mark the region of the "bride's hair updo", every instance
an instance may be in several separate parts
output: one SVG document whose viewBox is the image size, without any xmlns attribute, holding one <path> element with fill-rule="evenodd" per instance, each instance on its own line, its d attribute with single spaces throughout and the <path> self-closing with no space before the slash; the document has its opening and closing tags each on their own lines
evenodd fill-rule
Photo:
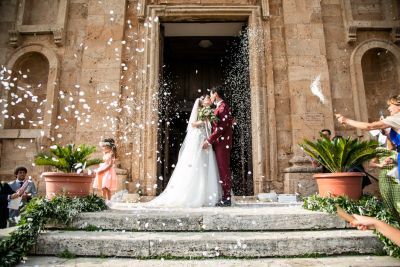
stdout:
<svg viewBox="0 0 400 267">
<path fill-rule="evenodd" d="M 210 95 L 205 94 L 199 97 L 199 107 L 204 107 L 203 104 L 204 99 L 208 97 Z"/>
<path fill-rule="evenodd" d="M 393 95 L 395 96 L 391 96 L 388 100 L 387 103 L 388 105 L 392 104 L 398 106 L 400 106 L 400 95 Z"/>
</svg>

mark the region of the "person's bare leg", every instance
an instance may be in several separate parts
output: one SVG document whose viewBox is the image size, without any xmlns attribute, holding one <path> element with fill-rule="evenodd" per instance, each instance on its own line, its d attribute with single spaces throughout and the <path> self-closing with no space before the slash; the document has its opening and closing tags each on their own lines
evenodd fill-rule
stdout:
<svg viewBox="0 0 400 267">
<path fill-rule="evenodd" d="M 106 188 L 107 200 L 110 200 L 111 198 L 111 193 L 110 189 Z"/>
<path fill-rule="evenodd" d="M 105 188 L 102 188 L 102 195 L 105 200 L 108 200 L 107 195 L 108 197 L 107 190 L 109 189 Z"/>
</svg>

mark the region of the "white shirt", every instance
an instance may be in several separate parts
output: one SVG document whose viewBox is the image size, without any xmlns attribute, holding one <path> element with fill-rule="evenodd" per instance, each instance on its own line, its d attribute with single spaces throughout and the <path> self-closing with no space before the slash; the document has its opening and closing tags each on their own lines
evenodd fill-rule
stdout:
<svg viewBox="0 0 400 267">
<path fill-rule="evenodd" d="M 19 186 L 20 184 L 20 187 L 21 187 L 25 181 L 26 180 L 21 181 L 17 179 L 16 178 L 16 182 Z M 20 183 L 22 182 L 22 185 Z"/>
<path fill-rule="evenodd" d="M 400 113 L 396 113 L 395 115 L 389 116 L 383 119 L 382 121 L 386 124 L 393 128 L 396 132 L 400 133 Z"/>
</svg>

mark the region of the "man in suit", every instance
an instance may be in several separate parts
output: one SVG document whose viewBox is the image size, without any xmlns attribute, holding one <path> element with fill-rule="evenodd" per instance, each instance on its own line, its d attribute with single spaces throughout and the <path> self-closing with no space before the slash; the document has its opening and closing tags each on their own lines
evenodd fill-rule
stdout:
<svg viewBox="0 0 400 267">
<path fill-rule="evenodd" d="M 14 199 L 20 196 L 19 194 L 14 192 L 11 188 L 8 183 L 3 183 L 3 181 L 0 181 L 0 229 L 6 228 L 7 226 L 7 222 L 9 215 L 9 213 L 8 204 L 11 199 Z"/>
<path fill-rule="evenodd" d="M 232 121 L 233 121 L 229 105 L 224 100 L 224 88 L 220 86 L 212 89 L 210 95 L 212 101 L 216 104 L 216 108 L 214 111 L 214 115 L 219 119 L 212 123 L 212 134 L 203 142 L 203 149 L 207 149 L 211 144 L 215 152 L 223 195 L 221 201 L 217 206 L 231 206 L 231 195 L 232 181 L 230 165 L 230 161 L 232 146 L 233 131 L 232 126 Z"/>
<path fill-rule="evenodd" d="M 32 197 L 36 196 L 37 193 L 36 188 L 34 184 L 30 179 L 26 180 L 27 169 L 24 167 L 17 167 L 14 172 L 16 179 L 15 181 L 9 183 L 10 186 L 12 190 L 16 192 L 22 187 L 25 182 L 25 181 L 29 181 L 27 186 L 23 192 L 20 192 L 22 199 L 21 204 L 19 209 L 21 209 Z M 9 216 L 11 220 L 15 217 L 19 216 L 19 210 L 10 209 Z"/>
</svg>

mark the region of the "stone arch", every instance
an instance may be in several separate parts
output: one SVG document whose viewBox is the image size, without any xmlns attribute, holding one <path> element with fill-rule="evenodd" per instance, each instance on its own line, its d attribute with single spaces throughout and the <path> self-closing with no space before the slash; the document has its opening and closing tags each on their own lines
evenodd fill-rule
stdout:
<svg viewBox="0 0 400 267">
<path fill-rule="evenodd" d="M 386 40 L 372 39 L 373 40 L 368 40 L 361 43 L 355 48 L 351 56 L 350 61 L 350 68 L 352 89 L 354 109 L 355 115 L 356 120 L 363 121 L 368 121 L 368 115 L 367 102 L 365 90 L 365 85 L 364 81 L 362 61 L 363 57 L 366 53 L 372 49 L 382 49 L 387 51 L 391 53 L 394 57 L 398 81 L 400 82 L 400 49 L 396 45 L 391 42 Z M 359 136 L 361 134 L 360 130 L 356 130 Z"/>
<path fill-rule="evenodd" d="M 37 53 L 43 56 L 48 62 L 47 88 L 45 88 L 46 96 L 46 103 L 44 109 L 45 111 L 43 115 L 43 128 L 38 130 L 33 130 L 25 131 L 22 129 L 19 131 L 18 136 L 23 136 L 26 138 L 33 138 L 42 136 L 44 135 L 40 132 L 43 131 L 45 136 L 50 136 L 50 131 L 55 122 L 57 107 L 58 85 L 60 66 L 59 60 L 55 52 L 49 48 L 39 44 L 34 44 L 23 46 L 16 50 L 11 56 L 6 64 L 6 68 L 10 70 L 14 70 L 18 65 L 21 60 L 33 53 Z M 4 118 L 1 124 L 4 125 Z M 3 129 L 0 131 L 8 131 Z"/>
<path fill-rule="evenodd" d="M 20 57 L 13 67 L 10 82 L 12 81 L 14 85 L 10 87 L 8 93 L 9 103 L 15 102 L 16 98 L 20 99 L 21 101 L 8 106 L 8 113 L 9 118 L 5 119 L 4 126 L 5 129 L 36 129 L 44 127 L 39 123 L 43 118 L 44 110 L 41 104 L 46 98 L 46 92 L 48 80 L 49 65 L 47 59 L 43 54 L 36 52 L 29 52 Z"/>
</svg>

